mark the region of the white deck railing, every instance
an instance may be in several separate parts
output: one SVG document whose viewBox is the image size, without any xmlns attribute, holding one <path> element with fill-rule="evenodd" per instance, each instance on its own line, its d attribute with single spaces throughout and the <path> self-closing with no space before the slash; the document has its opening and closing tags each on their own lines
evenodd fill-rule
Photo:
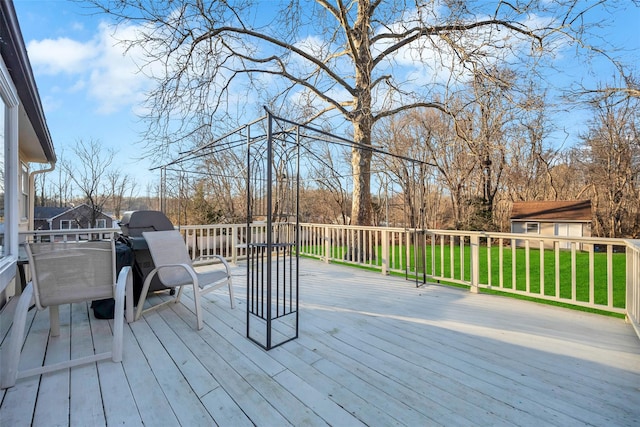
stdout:
<svg viewBox="0 0 640 427">
<path fill-rule="evenodd" d="M 633 326 L 638 336 L 640 337 L 640 240 L 627 241 L 626 264 L 626 318 Z"/>
<path fill-rule="evenodd" d="M 103 240 L 111 240 L 121 231 L 119 227 L 115 228 L 105 228 L 83 229 L 48 230 L 21 231 L 19 234 L 19 242 L 31 242 L 54 241 L 61 242 L 70 241 Z"/>
<path fill-rule="evenodd" d="M 423 282 L 446 282 L 468 286 L 473 293 L 482 288 L 575 305 L 621 314 L 625 313 L 625 291 L 630 301 L 637 301 L 638 278 L 631 269 L 633 260 L 637 261 L 638 246 L 621 239 L 581 238 L 519 234 L 440 230 L 424 230 L 416 231 L 404 229 L 303 224 L 301 228 L 301 253 L 331 262 L 335 261 L 358 265 L 380 270 L 383 274 L 401 273 Z M 359 242 L 364 242 L 364 250 L 354 248 L 362 246 Z M 636 289 L 635 293 L 627 287 Z"/>
<path fill-rule="evenodd" d="M 626 315 L 640 337 L 640 240 L 635 240 L 546 236 L 541 235 L 439 230 L 410 230 L 398 228 L 313 224 L 300 224 L 300 254 L 330 262 L 339 262 L 378 270 L 383 274 L 403 274 L 420 284 L 444 282 L 467 286 L 472 293 L 483 289 L 508 293 Z M 234 224 L 179 227 L 194 259 L 211 254 L 219 254 L 234 262 L 247 256 L 247 242 L 266 243 L 267 232 L 265 223 L 254 223 L 247 232 L 247 224 Z M 63 240 L 81 240 L 113 237 L 114 229 L 92 229 L 86 230 L 40 231 L 22 232 L 21 236 L 29 241 L 50 239 Z M 282 222 L 273 235 L 273 242 L 294 242 L 295 226 Z"/>
</svg>

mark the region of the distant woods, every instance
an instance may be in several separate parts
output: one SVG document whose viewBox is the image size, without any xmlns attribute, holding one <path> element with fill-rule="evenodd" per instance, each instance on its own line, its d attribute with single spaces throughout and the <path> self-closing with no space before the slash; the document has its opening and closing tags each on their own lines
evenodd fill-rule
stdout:
<svg viewBox="0 0 640 427">
<path fill-rule="evenodd" d="M 545 2 L 364 0 L 341 2 L 287 0 L 280 2 L 225 2 L 194 0 L 175 2 L 142 2 L 135 0 L 90 0 L 94 7 L 124 29 L 134 25 L 136 30 L 118 33 L 127 52 L 137 52 L 136 63 L 152 83 L 143 106 L 148 154 L 161 165 L 177 153 L 188 151 L 214 140 L 220 134 L 263 114 L 255 111 L 265 105 L 281 116 L 351 137 L 352 147 L 316 147 L 316 161 L 304 173 L 299 211 L 303 221 L 415 227 L 507 230 L 511 202 L 519 200 L 555 200 L 590 199 L 594 208 L 594 233 L 601 236 L 638 236 L 638 81 L 634 74 L 637 61 L 625 65 L 616 57 L 621 46 L 613 46 L 599 31 L 612 22 L 614 8 L 638 8 L 637 2 L 554 0 Z M 204 158 L 194 171 L 168 171 L 163 203 L 175 224 L 244 221 L 246 189 L 242 151 L 222 151 Z M 100 180 L 99 191 L 78 178 L 92 170 L 68 170 L 58 176 L 74 185 L 74 195 L 119 212 L 131 198 L 118 174 L 108 185 L 107 170 L 89 180 Z M 578 143 L 563 146 L 563 131 L 574 126 L 556 121 L 560 104 L 578 108 L 589 105 L 592 117 Z M 579 76 L 568 82 L 553 79 L 563 74 L 557 58 L 572 58 L 593 75 L 611 74 L 617 83 L 593 89 Z M 379 149 L 416 160 L 411 162 L 374 153 Z M 108 162 L 109 156 L 98 159 L 89 151 L 84 154 L 89 162 Z M 62 182 L 58 192 L 47 197 L 64 200 Z M 605 61 L 607 72 L 600 69 L 593 59 Z"/>
<path fill-rule="evenodd" d="M 579 144 L 571 147 L 551 147 L 544 141 L 549 132 L 544 103 L 530 94 L 522 94 L 528 108 L 517 110 L 501 107 L 498 103 L 479 105 L 467 101 L 456 116 L 429 110 L 413 110 L 380 122 L 373 132 L 374 146 L 416 161 L 373 153 L 372 158 L 372 224 L 404 227 L 508 231 L 512 201 L 590 199 L 593 207 L 593 233 L 603 237 L 639 237 L 640 230 L 640 127 L 638 98 L 609 96 L 591 102 L 591 118 Z M 113 153 L 94 140 L 76 142 L 73 163 L 65 155 L 54 172 L 38 176 L 36 183 L 36 206 L 61 206 L 82 203 L 119 218 L 125 210 L 159 209 L 159 182 L 150 183 L 145 189 L 138 188 L 132 177 L 113 164 Z M 165 185 L 165 208 L 175 224 L 241 223 L 246 221 L 245 159 L 241 151 L 228 150 L 201 158 L 197 171 L 169 171 Z M 315 148 L 313 166 L 303 172 L 299 213 L 301 222 L 350 224 L 351 196 L 350 179 L 353 172 L 348 148 L 320 145 Z"/>
</svg>

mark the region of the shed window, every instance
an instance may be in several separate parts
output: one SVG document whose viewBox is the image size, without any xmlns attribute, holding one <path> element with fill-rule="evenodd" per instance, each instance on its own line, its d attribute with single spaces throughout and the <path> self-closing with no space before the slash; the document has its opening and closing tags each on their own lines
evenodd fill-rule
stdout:
<svg viewBox="0 0 640 427">
<path fill-rule="evenodd" d="M 540 224 L 536 222 L 530 222 L 526 223 L 526 233 L 529 234 L 539 234 L 540 232 Z"/>
</svg>

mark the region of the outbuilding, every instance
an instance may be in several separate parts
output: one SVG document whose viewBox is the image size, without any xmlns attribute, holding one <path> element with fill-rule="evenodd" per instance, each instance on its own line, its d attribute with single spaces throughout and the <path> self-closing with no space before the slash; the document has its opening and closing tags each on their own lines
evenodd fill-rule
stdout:
<svg viewBox="0 0 640 427">
<path fill-rule="evenodd" d="M 56 230 L 77 229 L 100 228 L 114 228 L 114 219 L 108 215 L 98 211 L 93 211 L 91 207 L 86 204 L 81 204 L 74 207 L 34 207 L 34 230 Z"/>
<path fill-rule="evenodd" d="M 535 234 L 548 236 L 571 237 L 591 237 L 592 209 L 591 200 L 578 200 L 576 201 L 536 201 L 514 202 L 512 207 L 511 220 L 511 233 Z M 571 244 L 567 241 L 560 241 L 560 248 L 569 248 Z M 553 243 L 549 241 L 544 247 L 552 247 Z M 518 246 L 523 242 L 519 241 Z"/>
</svg>

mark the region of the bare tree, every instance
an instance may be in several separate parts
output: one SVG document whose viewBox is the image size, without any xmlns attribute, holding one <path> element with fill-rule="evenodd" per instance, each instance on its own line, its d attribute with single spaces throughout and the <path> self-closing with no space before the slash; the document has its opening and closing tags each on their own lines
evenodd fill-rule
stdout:
<svg viewBox="0 0 640 427">
<path fill-rule="evenodd" d="M 425 116 L 432 115 L 428 111 L 422 116 L 420 111 L 416 110 L 407 114 L 397 115 L 381 122 L 374 132 L 374 137 L 383 148 L 394 155 L 377 155 L 374 164 L 378 165 L 381 186 L 385 193 L 385 204 L 388 204 L 389 197 L 388 192 L 388 183 L 397 184 L 402 193 L 403 205 L 406 225 L 412 228 L 426 228 L 436 226 L 437 204 L 433 205 L 433 195 L 442 193 L 442 186 L 438 183 L 436 174 L 437 167 L 433 159 L 428 133 L 421 125 Z"/>
<path fill-rule="evenodd" d="M 71 162 L 66 160 L 61 163 L 61 167 L 70 179 L 75 185 L 80 194 L 81 200 L 90 207 L 90 218 L 88 218 L 89 227 L 95 227 L 98 216 L 104 209 L 105 204 L 111 199 L 112 195 L 108 193 L 107 183 L 109 170 L 115 154 L 113 150 L 104 148 L 99 141 L 92 139 L 88 141 L 78 140 L 73 150 L 78 161 Z"/>
<path fill-rule="evenodd" d="M 36 175 L 35 180 L 35 190 L 40 192 L 40 197 L 34 200 L 36 206 L 56 206 L 60 207 L 67 206 L 73 199 L 73 193 L 74 189 L 71 177 L 63 166 L 66 162 L 66 155 L 63 149 L 58 154 L 58 167 L 52 172 Z"/>
<path fill-rule="evenodd" d="M 113 213 L 116 218 L 120 218 L 125 200 L 126 195 L 130 200 L 135 189 L 135 183 L 128 174 L 124 174 L 118 169 L 107 171 L 106 176 L 108 194 L 111 194 L 111 206 L 113 210 Z"/>
<path fill-rule="evenodd" d="M 149 96 L 149 140 L 162 142 L 152 150 L 161 154 L 170 152 L 170 142 L 179 142 L 203 127 L 212 128 L 221 115 L 233 111 L 244 111 L 242 105 L 228 110 L 229 104 L 243 98 L 254 100 L 252 93 L 272 93 L 273 104 L 298 101 L 309 120 L 336 112 L 351 124 L 354 143 L 352 151 L 353 183 L 352 221 L 356 224 L 369 224 L 371 220 L 371 134 L 373 126 L 382 119 L 413 108 L 431 108 L 451 113 L 448 103 L 449 95 L 471 76 L 469 70 L 491 69 L 496 63 L 506 63 L 512 68 L 538 66 L 549 52 L 572 43 L 578 45 L 587 30 L 584 15 L 605 3 L 583 4 L 574 0 L 558 0 L 551 2 L 497 2 L 444 0 L 437 2 L 359 0 L 351 2 L 318 0 L 314 3 L 293 0 L 280 3 L 279 11 L 258 2 L 210 2 L 199 0 L 177 2 L 141 2 L 137 0 L 93 0 L 98 7 L 125 22 L 140 21 L 136 40 L 127 40 L 130 49 L 140 48 L 147 56 L 143 69 L 159 83 Z M 308 35 L 311 28 L 317 36 Z"/>
<path fill-rule="evenodd" d="M 598 99 L 594 106 L 594 116 L 588 133 L 583 138 L 583 145 L 576 148 L 576 154 L 586 172 L 588 181 L 585 193 L 591 197 L 595 206 L 595 231 L 597 235 L 604 235 L 608 237 L 620 237 L 638 234 L 638 217 L 640 213 L 640 184 L 637 179 L 640 175 L 640 123 L 638 113 L 639 101 L 616 93 L 605 99 Z"/>
<path fill-rule="evenodd" d="M 350 220 L 348 208 L 348 204 L 350 201 L 350 195 L 345 184 L 345 180 L 349 178 L 352 172 L 348 162 L 343 162 L 341 158 L 346 154 L 342 151 L 335 152 L 336 148 L 329 145 L 323 145 L 318 151 L 308 152 L 304 155 L 309 155 L 313 156 L 313 160 L 309 162 L 311 168 L 310 177 L 316 186 L 325 190 L 329 197 L 323 201 L 329 203 L 334 207 L 337 214 L 330 218 L 330 222 L 338 222 L 342 224 L 349 224 Z"/>
</svg>

